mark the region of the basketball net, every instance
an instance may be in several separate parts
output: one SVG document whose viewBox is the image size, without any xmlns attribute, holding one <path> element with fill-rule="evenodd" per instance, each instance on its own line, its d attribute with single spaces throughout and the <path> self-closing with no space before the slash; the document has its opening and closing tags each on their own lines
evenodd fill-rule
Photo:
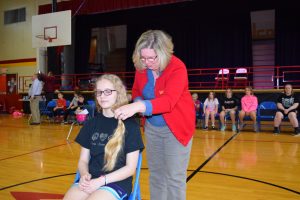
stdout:
<svg viewBox="0 0 300 200">
<path fill-rule="evenodd" d="M 48 36 L 45 37 L 45 35 L 36 35 L 35 37 L 39 39 L 40 39 L 40 44 L 42 44 L 42 46 L 47 46 L 47 44 L 52 42 L 53 40 L 54 39 Z"/>
</svg>

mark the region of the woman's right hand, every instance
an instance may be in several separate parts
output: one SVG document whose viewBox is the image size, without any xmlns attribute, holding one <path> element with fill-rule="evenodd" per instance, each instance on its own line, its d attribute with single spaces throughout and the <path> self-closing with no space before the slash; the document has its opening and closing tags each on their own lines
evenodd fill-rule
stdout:
<svg viewBox="0 0 300 200">
<path fill-rule="evenodd" d="M 80 177 L 79 185 L 79 189 L 83 191 L 89 187 L 91 178 L 91 174 L 88 173 Z"/>
<path fill-rule="evenodd" d="M 133 115 L 137 113 L 141 113 L 145 112 L 146 108 L 146 106 L 140 101 L 138 101 L 133 103 L 125 105 L 124 105 L 116 109 L 114 113 L 115 113 L 115 118 L 118 119 L 124 120 L 128 118 L 133 116 Z"/>
</svg>

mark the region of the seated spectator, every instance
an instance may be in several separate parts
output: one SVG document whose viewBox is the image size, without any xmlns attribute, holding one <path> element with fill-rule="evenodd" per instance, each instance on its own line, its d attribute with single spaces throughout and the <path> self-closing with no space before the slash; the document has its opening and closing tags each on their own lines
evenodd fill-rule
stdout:
<svg viewBox="0 0 300 200">
<path fill-rule="evenodd" d="M 192 96 L 194 102 L 196 114 L 196 127 L 199 128 L 200 128 L 200 120 L 201 116 L 200 111 L 200 102 L 198 98 L 198 94 L 197 93 L 193 93 Z"/>
<path fill-rule="evenodd" d="M 215 129 L 215 116 L 218 112 L 218 107 L 219 103 L 217 98 L 215 97 L 215 93 L 211 91 L 206 99 L 204 103 L 203 109 L 203 113 L 205 113 L 205 125 L 204 129 L 207 130 L 208 128 L 209 115 L 211 117 L 212 129 Z"/>
<path fill-rule="evenodd" d="M 236 131 L 236 121 L 235 117 L 238 106 L 238 102 L 237 99 L 233 98 L 233 94 L 231 88 L 227 89 L 225 93 L 225 97 L 221 102 L 221 107 L 222 111 L 220 113 L 221 129 L 219 130 L 224 131 L 225 131 L 226 127 L 225 122 L 225 117 L 226 115 L 230 115 L 230 118 L 232 122 L 232 131 Z"/>
<path fill-rule="evenodd" d="M 89 105 L 88 104 L 84 99 L 85 98 L 81 95 L 79 95 L 78 98 L 78 106 L 74 113 L 75 113 L 77 122 L 81 124 L 86 120 L 88 115 L 90 114 L 91 116 L 90 110 L 88 108 Z"/>
<path fill-rule="evenodd" d="M 104 75 L 97 80 L 95 95 L 97 99 L 96 103 L 98 108 L 102 111 L 99 115 L 86 123 L 80 131 L 75 141 L 82 145 L 78 166 L 81 177 L 76 183 L 72 185 L 64 197 L 64 200 L 95 199 L 107 200 L 110 199 L 127 199 L 132 190 L 132 177 L 136 169 L 139 153 L 144 148 L 141 137 L 140 130 L 138 126 L 133 119 L 121 120 L 114 119 L 114 110 L 117 106 L 127 104 L 126 91 L 120 79 L 114 75 Z M 104 97 L 106 101 L 102 101 Z"/>
<path fill-rule="evenodd" d="M 273 133 L 275 134 L 279 134 L 280 132 L 279 127 L 284 117 L 288 117 L 290 122 L 294 128 L 294 132 L 295 136 L 300 136 L 300 132 L 297 117 L 297 109 L 299 105 L 299 101 L 294 95 L 292 85 L 288 84 L 286 84 L 284 89 L 284 93 L 278 97 L 277 102 L 277 111 L 274 120 L 274 129 Z"/>
<path fill-rule="evenodd" d="M 88 104 L 85 100 L 84 96 L 80 95 L 78 95 L 78 104 L 77 108 L 75 112 L 75 114 L 79 113 L 84 110 L 86 109 L 86 107 Z"/>
<path fill-rule="evenodd" d="M 67 119 L 70 114 L 71 113 L 75 111 L 78 107 L 78 101 L 79 93 L 78 91 L 74 91 L 73 98 L 68 108 L 65 110 L 64 115 L 64 119 L 63 123 L 67 123 Z"/>
<path fill-rule="evenodd" d="M 58 94 L 58 98 L 56 102 L 56 106 L 53 109 L 54 116 L 55 118 L 55 122 L 59 122 L 61 117 L 63 117 L 63 112 L 65 111 L 66 107 L 66 101 L 63 97 L 63 95 L 60 91 Z"/>
<path fill-rule="evenodd" d="M 250 116 L 250 117 L 253 122 L 253 128 L 256 133 L 258 130 L 258 126 L 256 120 L 256 111 L 258 106 L 258 102 L 257 98 L 253 93 L 252 87 L 249 86 L 245 88 L 245 95 L 242 97 L 241 102 L 241 110 L 239 113 L 239 119 L 240 121 L 239 126 L 239 130 L 242 130 L 244 127 L 245 126 L 244 121 L 244 117 L 246 116 Z"/>
</svg>

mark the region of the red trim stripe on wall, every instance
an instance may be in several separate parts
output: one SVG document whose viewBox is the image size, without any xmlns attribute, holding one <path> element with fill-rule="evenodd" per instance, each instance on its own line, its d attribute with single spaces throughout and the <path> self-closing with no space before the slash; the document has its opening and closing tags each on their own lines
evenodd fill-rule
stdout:
<svg viewBox="0 0 300 200">
<path fill-rule="evenodd" d="M 36 58 L 26 58 L 24 59 L 20 59 L 10 60 L 6 60 L 0 61 L 0 64 L 7 64 L 16 63 L 31 62 L 36 62 Z"/>
</svg>

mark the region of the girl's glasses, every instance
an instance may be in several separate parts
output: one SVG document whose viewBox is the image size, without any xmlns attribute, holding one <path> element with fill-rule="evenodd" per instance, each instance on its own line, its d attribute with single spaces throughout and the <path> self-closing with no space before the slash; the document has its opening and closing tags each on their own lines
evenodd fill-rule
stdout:
<svg viewBox="0 0 300 200">
<path fill-rule="evenodd" d="M 107 96 L 111 95 L 113 91 L 117 91 L 116 90 L 106 89 L 104 91 L 98 90 L 94 91 L 96 97 L 100 97 L 102 94 L 102 93 L 106 96 Z"/>
</svg>

